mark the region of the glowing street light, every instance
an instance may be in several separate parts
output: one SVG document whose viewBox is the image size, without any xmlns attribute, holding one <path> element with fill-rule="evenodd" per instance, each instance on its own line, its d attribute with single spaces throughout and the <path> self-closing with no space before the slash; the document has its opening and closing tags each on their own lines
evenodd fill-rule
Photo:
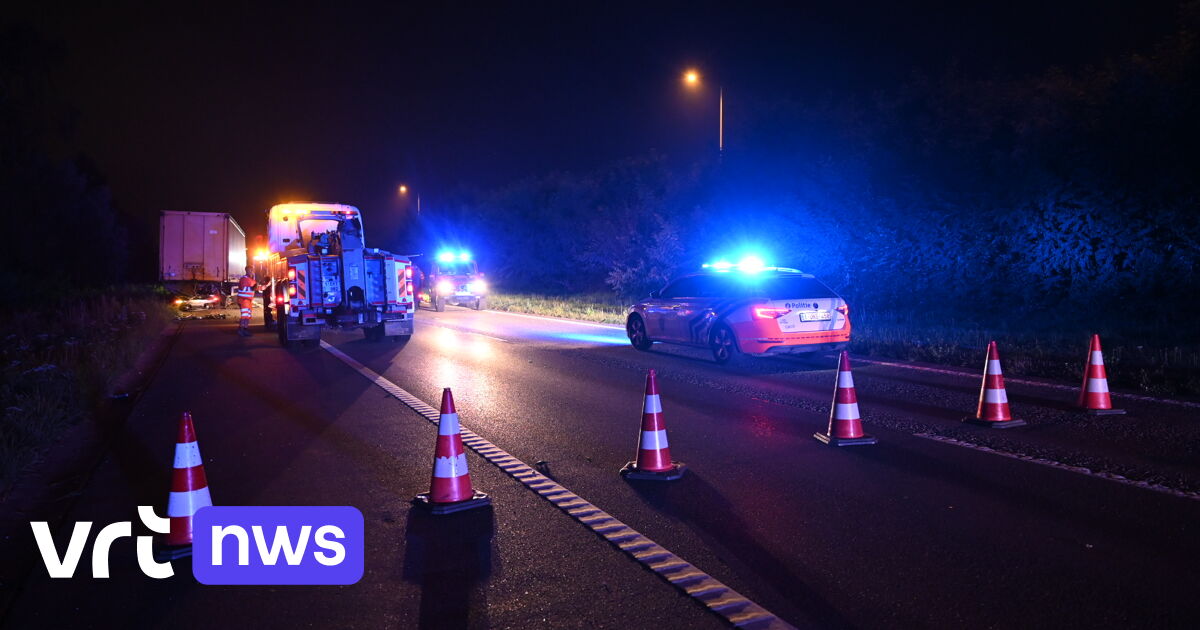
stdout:
<svg viewBox="0 0 1200 630">
<path fill-rule="evenodd" d="M 409 192 L 408 186 L 404 184 L 400 184 L 398 188 L 398 192 L 400 196 L 407 196 Z M 420 196 L 418 192 L 415 196 L 416 198 L 416 212 L 419 216 L 420 212 Z"/>
<path fill-rule="evenodd" d="M 723 114 L 724 110 L 723 101 L 723 85 L 719 89 L 719 109 L 718 132 L 718 140 L 719 152 L 723 154 Z M 701 77 L 698 71 L 694 69 L 688 69 L 683 75 L 683 83 L 690 89 L 698 89 L 700 85 Z"/>
</svg>

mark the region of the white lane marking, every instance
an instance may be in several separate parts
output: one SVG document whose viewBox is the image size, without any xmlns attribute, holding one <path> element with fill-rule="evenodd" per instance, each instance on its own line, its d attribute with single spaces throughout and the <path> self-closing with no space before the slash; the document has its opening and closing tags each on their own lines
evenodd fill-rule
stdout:
<svg viewBox="0 0 1200 630">
<path fill-rule="evenodd" d="M 615 325 L 598 323 L 572 319 L 532 315 L 507 311 L 499 311 L 487 309 L 486 312 L 525 318 L 534 319 L 570 324 L 624 331 L 625 327 Z"/>
<path fill-rule="evenodd" d="M 634 559 L 735 626 L 751 626 L 772 629 L 785 629 L 794 627 L 704 572 L 534 469 L 465 427 L 461 427 L 462 443 L 484 458 Z M 437 410 L 323 340 L 320 346 L 434 424 L 441 416 Z"/>
<path fill-rule="evenodd" d="M 1145 481 L 1134 480 L 1117 474 L 1104 471 L 1095 471 L 1085 467 L 1074 466 L 1053 460 L 999 450 L 943 436 L 926 433 L 913 433 L 915 437 L 921 438 L 1023 461 L 1034 463 L 1091 477 L 1103 479 L 1140 488 L 1152 490 L 1178 497 L 1196 500 L 1200 500 L 1200 492 L 1187 491 Z"/>
<path fill-rule="evenodd" d="M 962 371 L 928 367 L 856 357 L 854 362 L 915 370 L 948 375 L 981 379 L 980 375 Z M 1120 393 L 1112 393 L 1112 396 L 1133 400 L 1161 403 L 1196 408 L 1200 408 L 1200 402 L 1196 402 L 1152 397 L 1143 395 Z M 1015 383 L 1025 385 L 1036 386 L 1075 392 L 1079 391 L 1080 387 L 1015 378 L 1005 375 L 1006 384 Z"/>
</svg>

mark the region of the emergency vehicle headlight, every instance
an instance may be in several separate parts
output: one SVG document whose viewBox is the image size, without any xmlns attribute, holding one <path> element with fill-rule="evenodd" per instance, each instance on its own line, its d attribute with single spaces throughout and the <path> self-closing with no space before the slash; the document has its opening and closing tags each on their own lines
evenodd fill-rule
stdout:
<svg viewBox="0 0 1200 630">
<path fill-rule="evenodd" d="M 439 294 L 448 294 L 453 292 L 453 285 L 450 281 L 446 280 L 442 280 L 437 283 L 436 287 Z"/>
<path fill-rule="evenodd" d="M 487 291 L 487 283 L 482 280 L 476 280 L 468 284 L 468 288 L 471 293 L 483 293 Z"/>
</svg>

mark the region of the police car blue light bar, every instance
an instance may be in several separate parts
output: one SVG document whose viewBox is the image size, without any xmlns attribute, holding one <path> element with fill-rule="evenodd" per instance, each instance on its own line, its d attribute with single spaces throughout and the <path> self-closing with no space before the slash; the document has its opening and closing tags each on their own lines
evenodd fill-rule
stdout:
<svg viewBox="0 0 1200 630">
<path fill-rule="evenodd" d="M 703 264 L 703 268 L 726 272 L 735 269 L 744 273 L 757 273 L 770 268 L 765 265 L 761 257 L 754 255 L 749 255 L 744 257 L 735 264 L 725 260 L 720 260 L 716 262 Z"/>
</svg>

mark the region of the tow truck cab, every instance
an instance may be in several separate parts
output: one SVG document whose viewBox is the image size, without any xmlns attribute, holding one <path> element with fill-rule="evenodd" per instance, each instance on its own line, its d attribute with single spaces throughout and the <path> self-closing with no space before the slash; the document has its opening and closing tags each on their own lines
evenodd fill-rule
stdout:
<svg viewBox="0 0 1200 630">
<path fill-rule="evenodd" d="M 273 206 L 268 213 L 268 251 L 266 265 L 269 275 L 266 291 L 279 314 L 278 334 L 283 345 L 298 339 L 315 346 L 323 328 L 362 328 L 367 338 L 373 340 L 389 337 L 396 341 L 409 337 L 413 332 L 414 299 L 411 280 L 412 264 L 408 257 L 365 246 L 360 211 L 353 206 L 321 203 L 289 203 Z"/>
</svg>

